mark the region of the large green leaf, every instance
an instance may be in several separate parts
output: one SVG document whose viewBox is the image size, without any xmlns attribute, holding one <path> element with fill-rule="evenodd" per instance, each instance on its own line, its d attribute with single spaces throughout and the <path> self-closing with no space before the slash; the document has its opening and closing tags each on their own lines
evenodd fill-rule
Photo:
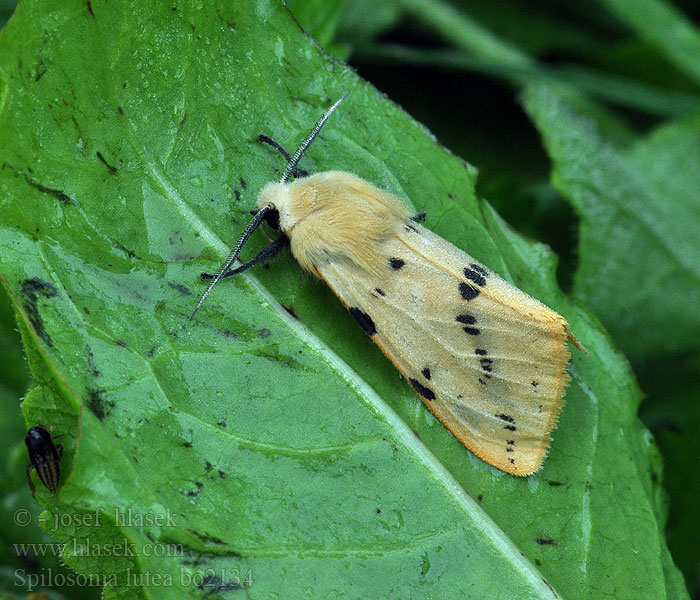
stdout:
<svg viewBox="0 0 700 600">
<path fill-rule="evenodd" d="M 571 201 L 581 218 L 579 265 L 575 278 L 575 294 L 584 300 L 604 322 L 619 345 L 631 356 L 637 358 L 700 348 L 700 256 L 697 239 L 697 225 L 700 221 L 700 203 L 696 194 L 700 186 L 700 115 L 662 126 L 648 136 L 627 147 L 619 147 L 599 132 L 593 119 L 580 113 L 560 94 L 549 88 L 533 87 L 525 98 L 525 106 L 541 132 L 554 165 L 553 181 L 558 190 Z"/>
<path fill-rule="evenodd" d="M 27 423 L 43 422 L 64 436 L 63 485 L 54 499 L 41 487 L 37 496 L 59 524 L 55 532 L 74 543 L 64 559 L 81 570 L 129 585 L 109 588 L 108 597 L 223 597 L 242 587 L 249 597 L 534 598 L 590 598 L 683 597 L 683 586 L 665 548 L 658 454 L 636 415 L 639 394 L 626 363 L 591 316 L 567 300 L 553 282 L 554 259 L 544 248 L 518 237 L 474 192 L 475 171 L 435 143 L 427 132 L 343 65 L 327 57 L 277 2 L 221 4 L 96 2 L 62 5 L 25 0 L 1 37 L 0 187 L 2 278 L 16 308 L 32 374 L 40 384 L 23 403 Z M 573 352 L 572 383 L 549 457 L 540 473 L 524 480 L 501 473 L 472 456 L 435 420 L 329 291 L 285 256 L 270 266 L 221 284 L 188 331 L 183 327 L 203 287 L 198 272 L 215 269 L 249 216 L 258 190 L 283 168 L 279 155 L 255 142 L 262 131 L 294 148 L 329 103 L 350 89 L 352 93 L 306 157 L 304 167 L 314 171 L 335 168 L 352 171 L 409 199 L 428 214 L 428 226 L 564 314 L 590 353 Z M 250 242 L 250 256 L 267 242 L 258 234 Z M 116 554 L 127 540 L 134 556 Z"/>
</svg>

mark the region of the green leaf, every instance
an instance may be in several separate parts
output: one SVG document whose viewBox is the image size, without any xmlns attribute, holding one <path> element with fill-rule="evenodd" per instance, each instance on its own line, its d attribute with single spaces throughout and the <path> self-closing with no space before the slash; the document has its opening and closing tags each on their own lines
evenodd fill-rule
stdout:
<svg viewBox="0 0 700 600">
<path fill-rule="evenodd" d="M 554 598 L 640 597 L 682 598 L 682 583 L 665 547 L 658 453 L 635 415 L 640 396 L 627 365 L 592 316 L 568 300 L 555 286 L 553 255 L 514 233 L 474 191 L 476 170 L 444 150 L 421 126 L 343 65 L 326 57 L 277 2 L 213 4 L 97 3 L 67 5 L 25 0 L 1 37 L 0 195 L 0 276 L 14 304 L 36 388 L 23 404 L 25 419 L 50 425 L 63 440 L 62 481 L 56 498 L 40 487 L 36 497 L 60 523 L 50 529 L 72 543 L 71 566 L 121 582 L 106 597 L 198 598 L 243 589 L 250 598 L 355 597 Z M 589 353 L 573 352 L 571 385 L 549 457 L 540 473 L 524 480 L 501 473 L 470 454 L 432 415 L 324 285 L 302 272 L 287 254 L 270 265 L 221 284 L 187 331 L 184 326 L 204 287 L 198 273 L 216 268 L 246 222 L 262 184 L 277 177 L 284 166 L 278 154 L 255 141 L 261 131 L 294 149 L 329 104 L 347 90 L 353 91 L 303 161 L 308 170 L 348 169 L 427 210 L 429 227 L 565 315 Z M 246 250 L 251 256 L 267 242 L 257 233 Z M 125 546 L 134 556 L 116 554 Z"/>
<path fill-rule="evenodd" d="M 697 224 L 700 220 L 700 203 L 697 198 L 700 180 L 700 115 L 664 125 L 628 147 L 617 146 L 598 132 L 594 120 L 577 112 L 563 96 L 552 89 L 541 86 L 531 88 L 525 96 L 525 106 L 542 135 L 554 168 L 552 177 L 555 187 L 572 203 L 581 220 L 579 263 L 574 285 L 575 295 L 585 301 L 601 319 L 624 351 L 634 358 L 698 349 L 700 337 L 700 314 L 696 309 L 700 301 L 700 254 L 697 250 Z"/>
<path fill-rule="evenodd" d="M 601 0 L 602 4 L 612 11 L 643 38 L 654 44 L 669 60 L 691 77 L 700 83 L 700 62 L 698 58 L 700 54 L 700 32 L 687 17 L 680 12 L 675 6 L 662 0 Z"/>
</svg>

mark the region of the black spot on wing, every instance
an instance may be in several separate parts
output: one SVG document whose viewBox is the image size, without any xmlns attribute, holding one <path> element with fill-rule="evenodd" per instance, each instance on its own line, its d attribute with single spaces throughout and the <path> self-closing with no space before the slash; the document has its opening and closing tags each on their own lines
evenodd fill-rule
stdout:
<svg viewBox="0 0 700 600">
<path fill-rule="evenodd" d="M 492 372 L 492 366 L 493 360 L 488 358 L 482 358 L 481 360 L 480 358 L 480 363 L 482 370 L 489 372 Z"/>
<path fill-rule="evenodd" d="M 376 328 L 374 323 L 370 316 L 357 307 L 351 307 L 349 310 L 351 314 L 358 322 L 369 336 L 376 334 Z"/>
<path fill-rule="evenodd" d="M 474 316 L 467 314 L 461 314 L 456 317 L 456 321 L 464 324 L 471 325 L 476 323 L 476 319 Z"/>
<path fill-rule="evenodd" d="M 405 265 L 405 261 L 399 258 L 393 257 L 389 259 L 389 264 L 393 270 L 399 270 Z"/>
<path fill-rule="evenodd" d="M 495 415 L 495 416 L 500 419 L 509 423 L 513 423 L 515 422 L 513 417 L 512 416 L 503 413 Z"/>
<path fill-rule="evenodd" d="M 379 288 L 375 288 L 375 292 L 381 296 L 385 296 L 385 294 L 383 290 Z"/>
<path fill-rule="evenodd" d="M 419 395 L 428 400 L 434 400 L 436 396 L 432 390 L 422 385 L 417 379 L 411 378 L 410 382 L 413 387 Z"/>
<path fill-rule="evenodd" d="M 489 277 L 489 273 L 487 269 L 477 263 L 470 263 L 470 267 L 481 275 L 485 277 Z"/>
<path fill-rule="evenodd" d="M 487 355 L 487 351 L 484 349 L 477 348 L 476 350 L 475 348 L 475 354 L 484 356 Z"/>
<path fill-rule="evenodd" d="M 424 377 L 428 380 L 432 379 L 431 378 L 431 372 L 429 368 L 428 367 L 424 367 L 421 372 Z"/>
<path fill-rule="evenodd" d="M 481 291 L 472 285 L 462 282 L 459 285 L 459 290 L 461 295 L 464 300 L 470 301 L 477 297 Z"/>
<path fill-rule="evenodd" d="M 486 279 L 481 274 L 476 271 L 472 269 L 464 268 L 464 274 L 467 279 L 473 282 L 477 285 L 481 287 L 486 286 Z"/>
<path fill-rule="evenodd" d="M 476 318 L 471 315 L 467 314 L 461 314 L 456 317 L 456 321 L 465 324 L 464 331 L 470 335 L 478 335 L 482 332 L 477 328 L 468 326 L 476 323 Z"/>
</svg>

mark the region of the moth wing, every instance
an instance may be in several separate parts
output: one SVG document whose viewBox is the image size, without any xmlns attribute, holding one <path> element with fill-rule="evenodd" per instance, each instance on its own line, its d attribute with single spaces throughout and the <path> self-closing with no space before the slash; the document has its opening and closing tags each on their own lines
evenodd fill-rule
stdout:
<svg viewBox="0 0 700 600">
<path fill-rule="evenodd" d="M 316 267 L 319 274 L 416 390 L 433 413 L 463 444 L 483 460 L 511 474 L 523 476 L 533 473 L 541 467 L 551 441 L 550 432 L 556 424 L 568 378 L 566 369 L 569 359 L 567 342 L 570 332 L 564 318 L 504 280 L 461 250 L 419 225 L 410 222 L 398 226 L 398 233 L 383 244 L 382 251 L 387 257 L 386 267 L 380 274 L 370 274 L 348 261 L 331 261 Z"/>
</svg>

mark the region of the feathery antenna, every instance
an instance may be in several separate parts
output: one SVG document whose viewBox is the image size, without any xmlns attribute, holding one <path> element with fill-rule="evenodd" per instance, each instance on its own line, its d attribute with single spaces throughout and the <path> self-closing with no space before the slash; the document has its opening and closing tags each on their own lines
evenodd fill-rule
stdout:
<svg viewBox="0 0 700 600">
<path fill-rule="evenodd" d="M 258 211 L 240 236 L 225 262 L 220 269 L 199 301 L 188 321 L 190 323 L 214 288 L 229 270 L 232 265 L 237 259 L 244 245 L 250 236 L 261 224 L 266 214 L 275 208 L 267 204 Z M 316 124 L 313 129 L 305 139 L 292 157 L 288 159 L 288 165 L 280 183 L 285 183 L 297 170 L 297 164 L 311 144 L 318 135 L 321 129 L 331 115 L 341 103 L 350 94 L 349 90 L 330 107 Z"/>
<path fill-rule="evenodd" d="M 280 182 L 281 183 L 285 183 L 293 173 L 299 161 L 319 133 L 321 129 L 328 119 L 340 104 L 346 99 L 350 92 L 348 91 L 329 108 L 303 142 L 289 161 L 287 168 Z"/>
</svg>

